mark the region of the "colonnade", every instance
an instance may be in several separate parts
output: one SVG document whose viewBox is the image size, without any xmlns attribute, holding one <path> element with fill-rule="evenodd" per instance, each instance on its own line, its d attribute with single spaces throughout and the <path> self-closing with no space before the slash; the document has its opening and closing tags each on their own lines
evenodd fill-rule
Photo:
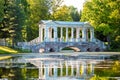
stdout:
<svg viewBox="0 0 120 80">
<path fill-rule="evenodd" d="M 69 42 L 69 41 L 72 42 L 77 42 L 81 41 L 85 42 L 88 41 L 89 36 L 90 36 L 90 41 L 93 42 L 94 42 L 94 28 L 92 27 L 88 27 L 90 28 L 86 27 L 62 27 L 52 26 L 54 27 L 48 26 L 44 26 L 46 27 L 39 27 L 39 34 L 40 40 L 41 42 L 46 41 L 47 42 L 51 41 L 56 42 L 60 41 Z M 71 33 L 69 33 L 69 29 L 71 29 Z M 58 27 L 60 30 L 58 34 Z M 90 35 L 88 34 L 88 29 L 90 33 Z M 68 36 L 68 33 L 72 35 Z M 65 31 L 64 33 L 63 28 L 65 29 Z M 64 38 L 63 35 L 63 34 L 65 34 Z M 60 36 L 57 35 L 60 34 Z"/>
<path fill-rule="evenodd" d="M 79 76 L 85 77 L 87 74 L 88 76 L 88 74 L 87 69 L 90 68 L 90 74 L 89 75 L 93 75 L 94 73 L 94 63 L 81 62 L 77 61 L 65 61 L 65 63 L 60 62 L 59 65 L 53 64 L 52 65 L 48 64 L 44 65 L 42 64 L 39 68 L 39 79 L 41 79 L 45 78 L 46 80 L 50 78 L 51 77 L 55 78 L 60 77 L 66 77 L 64 76 L 69 77 L 69 76 L 76 77 L 81 77 Z M 58 68 L 59 70 L 59 76 L 58 73 Z M 63 75 L 63 71 L 64 73 L 66 75 Z M 88 65 L 89 63 L 89 67 Z M 64 69 L 66 70 L 63 70 Z M 72 70 L 69 70 L 70 69 Z"/>
</svg>

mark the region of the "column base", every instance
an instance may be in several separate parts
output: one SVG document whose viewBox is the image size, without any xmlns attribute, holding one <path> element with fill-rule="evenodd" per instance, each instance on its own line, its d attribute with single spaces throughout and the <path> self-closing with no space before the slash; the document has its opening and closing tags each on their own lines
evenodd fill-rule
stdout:
<svg viewBox="0 0 120 80">
<path fill-rule="evenodd" d="M 80 42 L 80 38 L 78 38 L 77 37 L 76 42 Z"/>
<path fill-rule="evenodd" d="M 84 38 L 80 39 L 83 41 L 81 42 L 86 42 L 86 39 Z"/>
<path fill-rule="evenodd" d="M 89 40 L 91 41 L 89 42 L 96 42 L 96 39 L 94 38 Z"/>
<path fill-rule="evenodd" d="M 70 40 L 71 42 L 75 42 L 74 39 L 75 38 L 71 38 Z"/>
<path fill-rule="evenodd" d="M 58 42 L 58 38 L 54 38 L 54 42 Z"/>
</svg>

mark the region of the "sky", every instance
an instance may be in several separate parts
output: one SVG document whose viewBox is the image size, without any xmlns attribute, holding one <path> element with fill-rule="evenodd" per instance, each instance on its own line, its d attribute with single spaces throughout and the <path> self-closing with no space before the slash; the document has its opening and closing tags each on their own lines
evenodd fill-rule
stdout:
<svg viewBox="0 0 120 80">
<path fill-rule="evenodd" d="M 64 3 L 62 3 L 68 6 L 71 6 L 72 5 L 78 9 L 78 11 L 82 10 L 83 6 L 83 3 L 86 1 L 84 0 L 64 0 Z"/>
</svg>

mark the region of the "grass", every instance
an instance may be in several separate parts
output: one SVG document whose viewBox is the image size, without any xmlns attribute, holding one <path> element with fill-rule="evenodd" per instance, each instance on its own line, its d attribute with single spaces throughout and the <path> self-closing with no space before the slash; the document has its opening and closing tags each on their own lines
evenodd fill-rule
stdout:
<svg viewBox="0 0 120 80">
<path fill-rule="evenodd" d="M 14 54 L 18 53 L 18 51 L 8 47 L 4 46 L 0 46 L 0 54 Z"/>
<path fill-rule="evenodd" d="M 1 56 L 0 59 L 1 60 L 7 59 L 13 57 L 11 56 Z"/>
<path fill-rule="evenodd" d="M 0 46 L 0 54 L 17 54 L 18 52 L 18 51 L 8 47 L 4 46 Z M 11 56 L 0 56 L 0 60 L 2 60 L 7 59 L 13 57 Z"/>
<path fill-rule="evenodd" d="M 20 53 L 31 52 L 27 50 L 15 49 L 5 46 L 0 46 L 0 55 L 3 54 L 15 54 Z M 11 56 L 6 55 L 4 56 L 0 56 L 0 60 L 2 60 L 7 59 L 13 57 Z"/>
</svg>

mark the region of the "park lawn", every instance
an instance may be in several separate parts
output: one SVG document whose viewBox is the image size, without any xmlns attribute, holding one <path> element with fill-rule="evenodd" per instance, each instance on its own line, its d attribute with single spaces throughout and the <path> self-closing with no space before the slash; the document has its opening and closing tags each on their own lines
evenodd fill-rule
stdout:
<svg viewBox="0 0 120 80">
<path fill-rule="evenodd" d="M 18 51 L 8 47 L 4 46 L 0 46 L 0 54 L 14 54 L 18 53 Z"/>
</svg>

